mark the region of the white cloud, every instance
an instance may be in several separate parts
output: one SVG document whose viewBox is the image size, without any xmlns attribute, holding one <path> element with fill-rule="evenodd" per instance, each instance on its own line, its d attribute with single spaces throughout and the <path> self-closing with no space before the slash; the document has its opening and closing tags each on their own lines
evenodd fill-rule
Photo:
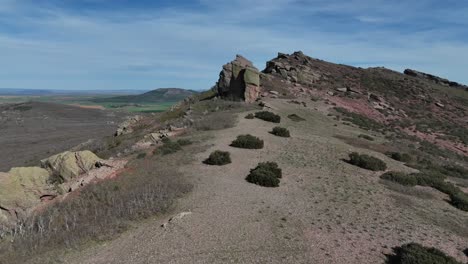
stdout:
<svg viewBox="0 0 468 264">
<path fill-rule="evenodd" d="M 382 65 L 400 70 L 407 66 L 440 74 L 455 80 L 468 82 L 462 70 L 468 59 L 468 43 L 448 40 L 454 33 L 449 29 L 441 28 L 407 33 L 391 27 L 365 27 L 337 22 L 323 13 L 331 12 L 356 23 L 375 24 L 401 22 L 407 19 L 408 10 L 395 11 L 408 7 L 399 5 L 390 6 L 387 2 L 378 0 L 329 2 L 320 0 L 306 1 L 259 1 L 235 0 L 227 5 L 212 1 L 202 1 L 203 10 L 190 10 L 174 8 L 159 10 L 151 9 L 137 12 L 111 11 L 97 11 L 81 14 L 68 10 L 53 8 L 39 8 L 33 5 L 12 6 L 8 9 L 0 7 L 0 11 L 18 18 L 13 24 L 20 29 L 0 28 L 0 87 L 76 88 L 127 88 L 182 87 L 196 89 L 209 88 L 216 80 L 221 66 L 239 53 L 253 60 L 258 68 L 263 68 L 266 61 L 274 57 L 278 51 L 287 52 L 301 50 L 312 56 L 340 63 L 353 63 L 359 66 L 375 66 Z"/>
</svg>

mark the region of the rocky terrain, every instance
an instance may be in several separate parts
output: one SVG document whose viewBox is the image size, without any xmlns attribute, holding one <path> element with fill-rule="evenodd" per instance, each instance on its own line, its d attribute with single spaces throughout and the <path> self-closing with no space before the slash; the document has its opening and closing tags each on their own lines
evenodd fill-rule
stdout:
<svg viewBox="0 0 468 264">
<path fill-rule="evenodd" d="M 468 94 L 462 85 L 412 70 L 401 73 L 382 68 L 365 69 L 331 63 L 309 57 L 301 52 L 290 54 L 279 53 L 261 72 L 248 60 L 240 55 L 223 66 L 213 89 L 186 98 L 166 112 L 153 115 L 129 117 L 110 131 L 106 140 L 92 146 L 95 153 L 82 149 L 42 157 L 35 167 L 5 169 L 0 176 L 0 206 L 4 220 L 14 227 L 0 229 L 0 237 L 9 238 L 10 242 L 0 241 L 0 254 L 3 260 L 36 263 L 285 263 L 388 263 L 397 256 L 398 248 L 409 243 L 438 248 L 448 263 L 466 263 L 468 259 L 468 181 Z M 263 162 L 274 162 L 283 174 L 270 189 L 245 179 Z M 239 148 L 232 143 L 238 136 L 247 134 L 257 137 L 261 147 Z M 206 158 L 218 150 L 229 154 L 229 162 L 219 166 L 206 164 Z M 31 110 L 25 105 L 18 105 L 3 111 L 19 114 Z M 274 133 L 276 127 L 288 132 L 282 137 Z M 363 160 L 352 161 L 355 156 Z"/>
</svg>

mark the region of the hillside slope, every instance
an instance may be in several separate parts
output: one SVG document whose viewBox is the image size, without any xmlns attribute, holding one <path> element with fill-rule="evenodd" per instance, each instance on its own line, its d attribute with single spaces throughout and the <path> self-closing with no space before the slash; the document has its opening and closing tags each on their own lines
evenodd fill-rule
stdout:
<svg viewBox="0 0 468 264">
<path fill-rule="evenodd" d="M 148 103 L 171 102 L 176 102 L 180 101 L 197 93 L 196 91 L 189 90 L 178 88 L 162 88 L 154 90 L 142 94 L 136 95 L 119 96 L 115 97 L 105 98 L 100 98 L 92 100 L 93 102 L 97 102 L 101 103 L 105 102 L 120 103 Z"/>
</svg>

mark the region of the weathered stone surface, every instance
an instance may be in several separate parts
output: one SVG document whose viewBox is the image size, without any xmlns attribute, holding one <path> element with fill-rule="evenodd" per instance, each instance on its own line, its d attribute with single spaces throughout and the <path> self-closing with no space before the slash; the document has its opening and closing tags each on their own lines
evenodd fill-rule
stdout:
<svg viewBox="0 0 468 264">
<path fill-rule="evenodd" d="M 13 168 L 7 173 L 0 172 L 0 223 L 4 223 L 20 215 L 23 215 L 26 210 L 40 203 L 41 201 L 40 197 L 44 192 L 46 188 L 49 175 L 48 171 L 39 167 L 21 167 L 19 168 Z"/>
<path fill-rule="evenodd" d="M 224 65 L 219 77 L 216 87 L 219 96 L 228 99 L 245 101 L 250 103 L 256 101 L 259 96 L 261 91 L 260 86 L 260 72 L 253 65 L 250 61 L 239 55 L 237 55 L 235 60 Z"/>
<path fill-rule="evenodd" d="M 61 177 L 66 181 L 77 176 L 82 174 L 96 167 L 97 162 L 102 160 L 90 151 L 86 151 L 72 152 L 67 151 L 48 158 L 41 161 L 41 167 L 42 167 L 57 175 Z"/>
<path fill-rule="evenodd" d="M 434 82 L 434 83 L 442 85 L 456 88 L 468 90 L 468 86 L 455 82 L 436 76 L 422 72 L 410 69 L 405 69 L 404 74 L 415 77 L 428 80 Z"/>
<path fill-rule="evenodd" d="M 115 133 L 115 136 L 118 136 L 132 133 L 133 131 L 132 126 L 142 119 L 142 117 L 137 115 L 137 116 L 130 117 L 119 125 L 119 126 Z"/>
</svg>

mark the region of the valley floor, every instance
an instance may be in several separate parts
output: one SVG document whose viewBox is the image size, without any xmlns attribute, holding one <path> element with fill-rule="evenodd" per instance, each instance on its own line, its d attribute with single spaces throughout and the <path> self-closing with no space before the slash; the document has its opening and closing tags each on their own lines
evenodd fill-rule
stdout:
<svg viewBox="0 0 468 264">
<path fill-rule="evenodd" d="M 274 100 L 268 103 L 282 116 L 282 125 L 291 131 L 291 138 L 281 138 L 268 133 L 275 124 L 256 119 L 243 119 L 245 113 L 240 114 L 238 124 L 232 128 L 213 132 L 212 145 L 204 152 L 197 155 L 194 162 L 179 169 L 194 183 L 194 191 L 179 201 L 174 215 L 183 212 L 191 212 L 182 218 L 166 223 L 170 217 L 150 219 L 112 241 L 67 256 L 63 262 L 96 264 L 113 263 L 348 263 L 383 263 L 393 247 L 415 241 L 426 246 L 434 246 L 464 262 L 468 261 L 461 251 L 468 246 L 468 214 L 456 209 L 446 202 L 443 195 L 431 189 L 420 188 L 428 195 L 421 197 L 402 194 L 388 189 L 379 179 L 380 174 L 355 167 L 343 161 L 351 151 L 371 154 L 385 161 L 390 170 L 412 172 L 410 168 L 381 154 L 365 149 L 354 148 L 334 136 L 339 135 L 356 137 L 363 131 L 338 123 L 314 108 L 318 107 L 309 102 L 308 108 L 281 100 Z M 261 161 L 276 161 L 283 170 L 283 177 L 279 188 L 265 188 L 245 182 L 245 176 Z M 228 145 L 240 134 L 252 134 L 265 140 L 265 147 L 260 150 L 249 150 L 233 148 Z M 214 150 L 225 150 L 231 152 L 232 163 L 221 167 L 205 165 L 201 162 Z M 286 117 L 293 113 L 305 118 L 305 122 L 294 122 Z"/>
</svg>

